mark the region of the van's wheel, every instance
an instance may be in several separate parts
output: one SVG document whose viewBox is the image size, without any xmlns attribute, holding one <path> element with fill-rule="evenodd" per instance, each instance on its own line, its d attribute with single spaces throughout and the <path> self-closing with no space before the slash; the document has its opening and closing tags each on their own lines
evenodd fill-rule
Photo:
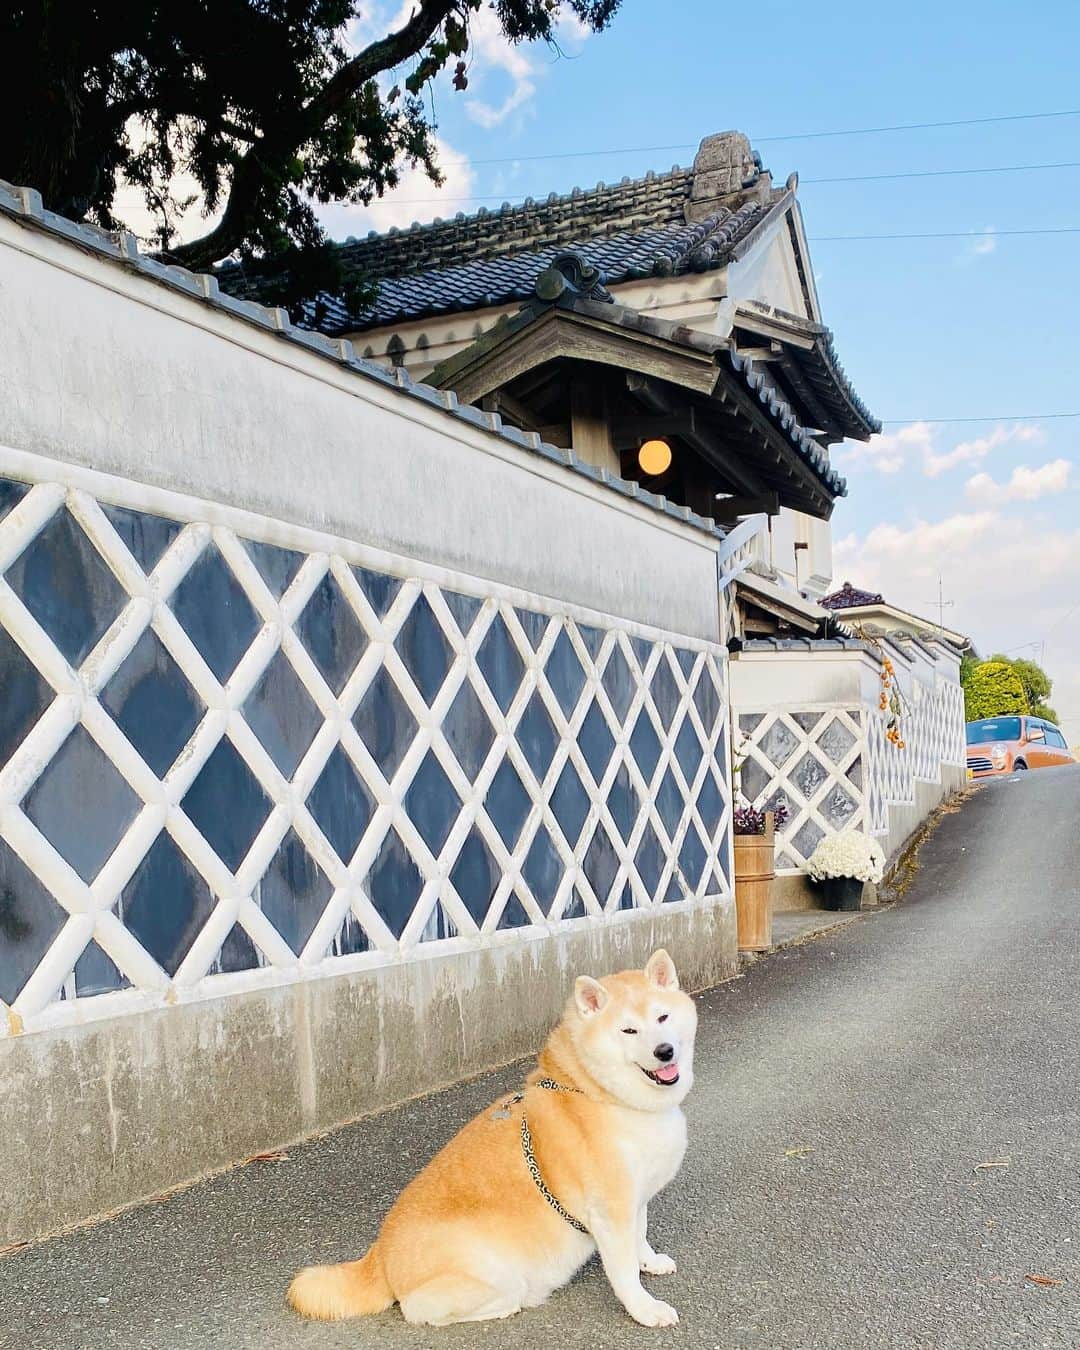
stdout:
<svg viewBox="0 0 1080 1350">
<path fill-rule="evenodd" d="M 1017 761 L 1014 765 L 1014 771 L 1028 771 L 1028 767 L 1025 762 L 1021 761 Z"/>
</svg>

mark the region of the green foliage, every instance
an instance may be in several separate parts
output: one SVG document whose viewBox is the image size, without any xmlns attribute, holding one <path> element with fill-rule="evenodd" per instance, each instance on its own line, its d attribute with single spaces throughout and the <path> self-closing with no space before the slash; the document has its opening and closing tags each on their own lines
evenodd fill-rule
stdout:
<svg viewBox="0 0 1080 1350">
<path fill-rule="evenodd" d="M 1038 703 L 1031 706 L 1030 711 L 1032 715 L 1039 717 L 1056 725 L 1060 725 L 1060 719 L 1056 711 L 1050 705 L 1043 703 Z"/>
<path fill-rule="evenodd" d="M 0 177 L 38 189 L 48 209 L 112 229 L 123 225 L 114 208 L 120 185 L 138 187 L 157 223 L 152 242 L 167 260 L 202 269 L 230 256 L 279 262 L 308 294 L 334 283 L 335 256 L 328 250 L 312 204 L 336 201 L 365 204 L 397 185 L 404 165 L 419 166 L 439 184 L 429 84 L 452 62 L 454 88 L 466 88 L 471 23 L 483 0 L 416 0 L 402 12 L 401 26 L 358 51 L 346 42 L 346 31 L 364 7 L 356 0 L 175 0 L 164 6 L 137 0 L 17 0 L 0 10 L 0 43 L 9 77 L 0 83 Z M 596 32 L 608 26 L 622 0 L 490 0 L 505 37 L 512 42 L 543 40 L 553 45 L 560 15 L 568 12 Z M 221 219 L 198 240 L 177 244 L 176 214 L 194 204 Z M 194 178 L 197 194 L 177 200 L 174 185 L 181 172 Z M 379 77 L 401 68 L 402 84 L 385 89 Z"/>
<path fill-rule="evenodd" d="M 1025 713 L 1030 710 L 1021 679 L 1008 662 L 989 661 L 976 665 L 964 687 L 965 709 L 965 720 L 972 721 L 1004 714 Z"/>
<path fill-rule="evenodd" d="M 1034 713 L 1037 705 L 1049 697 L 1052 691 L 1053 682 L 1040 665 L 1030 659 L 1014 659 L 1002 654 L 995 654 L 989 658 L 991 661 L 1010 665 L 1020 678 L 1030 709 Z"/>
</svg>

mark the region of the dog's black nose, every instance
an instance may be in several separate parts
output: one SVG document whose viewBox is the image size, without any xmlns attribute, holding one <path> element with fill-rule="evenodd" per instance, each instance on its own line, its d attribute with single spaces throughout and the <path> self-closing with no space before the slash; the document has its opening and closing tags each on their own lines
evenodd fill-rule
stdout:
<svg viewBox="0 0 1080 1350">
<path fill-rule="evenodd" d="M 663 1062 L 669 1062 L 674 1056 L 674 1047 L 669 1043 L 661 1043 L 655 1047 L 654 1054 L 657 1059 Z"/>
</svg>

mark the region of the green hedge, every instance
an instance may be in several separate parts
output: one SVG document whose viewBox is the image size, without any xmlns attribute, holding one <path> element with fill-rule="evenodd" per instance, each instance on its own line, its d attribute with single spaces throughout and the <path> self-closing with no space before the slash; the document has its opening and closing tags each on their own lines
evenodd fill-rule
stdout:
<svg viewBox="0 0 1080 1350">
<path fill-rule="evenodd" d="M 1007 663 L 990 661 L 980 664 L 972 671 L 964 688 L 966 721 L 973 721 L 1004 714 L 1026 713 L 1029 709 L 1023 685 L 1016 671 Z"/>
</svg>

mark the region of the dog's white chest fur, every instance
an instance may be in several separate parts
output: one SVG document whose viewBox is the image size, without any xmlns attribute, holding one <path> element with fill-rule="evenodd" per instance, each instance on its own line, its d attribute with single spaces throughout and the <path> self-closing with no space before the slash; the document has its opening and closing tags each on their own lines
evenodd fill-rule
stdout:
<svg viewBox="0 0 1080 1350">
<path fill-rule="evenodd" d="M 661 1113 L 622 1110 L 615 1142 L 626 1161 L 627 1170 L 638 1204 L 647 1203 L 676 1176 L 688 1146 L 686 1120 L 680 1107 Z"/>
</svg>

